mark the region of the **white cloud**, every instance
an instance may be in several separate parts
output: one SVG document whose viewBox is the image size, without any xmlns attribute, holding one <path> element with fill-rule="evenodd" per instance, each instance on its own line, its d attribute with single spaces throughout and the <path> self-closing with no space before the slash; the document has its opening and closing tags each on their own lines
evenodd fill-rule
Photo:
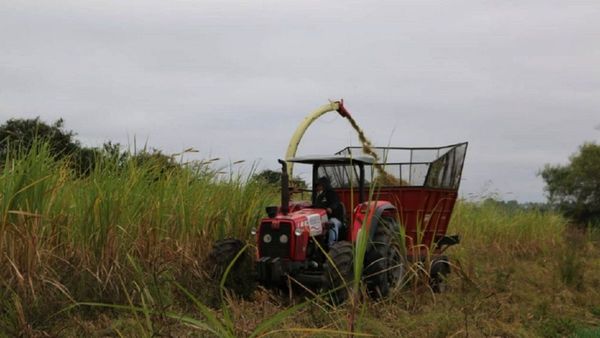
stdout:
<svg viewBox="0 0 600 338">
<path fill-rule="evenodd" d="M 199 157 L 210 153 L 224 158 L 262 160 L 262 165 L 274 167 L 276 158 L 282 157 L 291 134 L 305 114 L 330 99 L 345 98 L 347 105 L 375 143 L 399 145 L 438 145 L 470 140 L 462 190 L 465 194 L 479 192 L 490 181 L 512 199 L 542 200 L 542 181 L 534 174 L 546 163 L 563 162 L 584 141 L 597 139 L 597 132 L 588 126 L 598 123 L 597 113 L 600 107 L 600 46 L 598 42 L 600 4 L 544 1 L 487 3 L 475 1 L 385 1 L 371 2 L 345 1 L 260 2 L 218 1 L 67 1 L 37 2 L 6 4 L 0 14 L 0 118 L 38 116 L 50 121 L 62 116 L 83 141 L 96 145 L 107 139 L 124 142 L 134 138 L 174 153 L 191 145 L 201 151 Z M 306 152 L 333 152 L 356 140 L 346 122 L 331 116 L 311 127 L 300 149 Z"/>
</svg>

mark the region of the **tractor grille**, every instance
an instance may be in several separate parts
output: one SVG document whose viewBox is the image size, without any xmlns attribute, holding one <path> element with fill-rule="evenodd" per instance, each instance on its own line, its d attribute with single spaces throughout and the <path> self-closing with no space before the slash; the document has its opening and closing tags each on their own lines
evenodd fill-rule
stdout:
<svg viewBox="0 0 600 338">
<path fill-rule="evenodd" d="M 260 230 L 259 247 L 260 257 L 272 257 L 289 258 L 290 252 L 291 230 L 291 223 L 287 222 L 283 222 L 279 223 L 279 228 L 275 229 L 269 221 L 261 224 Z M 286 235 L 287 239 L 286 243 L 282 243 L 280 239 L 282 235 Z M 271 239 L 269 243 L 266 243 L 264 239 L 266 235 L 270 235 Z"/>
</svg>

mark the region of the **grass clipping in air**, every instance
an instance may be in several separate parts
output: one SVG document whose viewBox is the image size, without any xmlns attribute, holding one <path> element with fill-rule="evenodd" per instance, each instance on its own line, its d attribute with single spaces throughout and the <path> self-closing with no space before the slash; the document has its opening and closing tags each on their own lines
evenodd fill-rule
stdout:
<svg viewBox="0 0 600 338">
<path fill-rule="evenodd" d="M 375 179 L 377 185 L 384 186 L 395 186 L 408 185 L 408 183 L 386 172 L 384 166 L 380 163 L 381 159 L 380 159 L 378 154 L 373 150 L 373 146 L 370 140 L 366 136 L 364 132 L 352 116 L 348 115 L 346 117 L 353 128 L 357 132 L 359 140 L 361 143 L 363 152 L 366 154 L 371 156 L 375 159 L 375 163 L 373 165 L 378 175 Z"/>
</svg>

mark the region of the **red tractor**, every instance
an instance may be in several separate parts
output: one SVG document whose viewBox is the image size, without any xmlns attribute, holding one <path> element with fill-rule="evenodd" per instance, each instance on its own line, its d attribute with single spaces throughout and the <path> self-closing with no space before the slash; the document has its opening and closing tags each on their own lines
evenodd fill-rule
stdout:
<svg viewBox="0 0 600 338">
<path fill-rule="evenodd" d="M 448 260 L 442 253 L 446 248 L 459 242 L 459 236 L 447 236 L 446 231 L 457 196 L 466 151 L 467 142 L 443 147 L 429 148 L 410 148 L 378 147 L 372 148 L 386 163 L 377 163 L 373 157 L 366 156 L 359 147 L 348 147 L 334 155 L 297 157 L 282 161 L 281 206 L 267 207 L 267 215 L 253 232 L 256 242 L 256 258 L 237 253 L 246 245 L 240 240 L 226 239 L 216 243 L 210 256 L 217 278 L 231 265 L 229 273 L 235 274 L 244 269 L 251 270 L 256 281 L 267 287 L 278 287 L 298 283 L 319 290 L 330 290 L 336 302 L 343 301 L 348 293 L 340 286 L 354 277 L 355 242 L 363 231 L 369 240 L 364 259 L 363 277 L 368 293 L 375 298 L 384 297 L 405 278 L 407 262 L 420 263 L 429 270 L 430 284 L 434 291 L 441 291 L 445 277 L 450 271 Z M 315 182 L 322 177 L 327 177 L 345 209 L 337 240 L 330 245 L 327 237 L 332 224 L 325 209 L 316 207 Z M 312 165 L 312 201 L 291 202 L 287 166 L 288 162 Z M 252 282 L 234 279 L 226 285 L 234 289 Z M 252 261 L 252 268 L 242 266 Z"/>
</svg>

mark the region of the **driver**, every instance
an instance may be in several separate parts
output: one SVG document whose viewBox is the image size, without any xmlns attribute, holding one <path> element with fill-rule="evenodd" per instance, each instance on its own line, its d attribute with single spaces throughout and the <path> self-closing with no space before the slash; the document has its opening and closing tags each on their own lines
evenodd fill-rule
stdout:
<svg viewBox="0 0 600 338">
<path fill-rule="evenodd" d="M 339 230 L 342 224 L 341 221 L 343 218 L 343 207 L 336 192 L 332 189 L 329 179 L 326 177 L 321 177 L 316 181 L 315 189 L 317 194 L 315 207 L 326 209 L 330 221 L 332 225 L 329 230 L 327 243 L 330 248 L 338 239 Z"/>
</svg>

